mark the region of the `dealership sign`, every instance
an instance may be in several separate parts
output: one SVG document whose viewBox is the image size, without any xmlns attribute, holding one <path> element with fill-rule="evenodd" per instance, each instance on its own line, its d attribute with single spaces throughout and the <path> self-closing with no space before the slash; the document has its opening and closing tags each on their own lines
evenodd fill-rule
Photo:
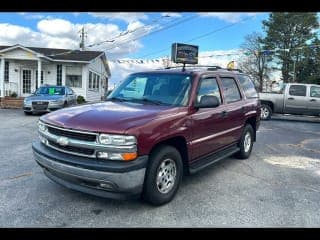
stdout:
<svg viewBox="0 0 320 240">
<path fill-rule="evenodd" d="M 197 64 L 198 62 L 198 46 L 193 45 L 189 45 L 180 43 L 173 43 L 172 46 L 172 53 L 171 57 L 173 62 L 176 63 L 193 64 Z"/>
</svg>

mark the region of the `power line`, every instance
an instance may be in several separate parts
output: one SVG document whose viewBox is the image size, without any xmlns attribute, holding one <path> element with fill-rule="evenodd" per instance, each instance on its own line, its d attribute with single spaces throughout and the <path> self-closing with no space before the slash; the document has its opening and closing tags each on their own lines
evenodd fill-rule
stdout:
<svg viewBox="0 0 320 240">
<path fill-rule="evenodd" d="M 223 30 L 238 24 L 244 21 L 246 21 L 251 18 L 255 17 L 256 16 L 252 16 L 245 18 L 239 22 L 233 23 L 220 28 L 201 35 L 186 41 L 186 43 L 193 42 L 191 41 L 197 40 L 199 39 L 215 33 Z M 163 52 L 172 48 L 168 47 L 166 48 L 161 50 L 148 54 L 142 56 L 141 58 L 143 58 L 159 53 Z"/>
<path fill-rule="evenodd" d="M 189 21 L 200 16 L 196 15 L 184 19 L 176 23 L 174 23 L 166 27 L 161 28 L 157 30 L 149 32 L 145 32 L 145 34 L 141 36 L 132 39 L 128 39 L 127 41 L 120 43 L 115 46 L 113 46 L 110 48 L 104 50 L 104 51 L 108 51 L 115 48 L 127 43 L 133 41 L 137 40 L 147 35 L 150 36 L 152 34 L 169 29 L 169 28 L 174 27 L 178 25 L 187 21 Z"/>
</svg>

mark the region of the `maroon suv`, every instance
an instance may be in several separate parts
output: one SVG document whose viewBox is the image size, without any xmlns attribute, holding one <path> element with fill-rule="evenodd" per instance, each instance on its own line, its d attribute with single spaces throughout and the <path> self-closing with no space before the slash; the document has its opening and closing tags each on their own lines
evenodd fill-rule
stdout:
<svg viewBox="0 0 320 240">
<path fill-rule="evenodd" d="M 204 68 L 193 68 L 185 69 L 170 69 L 136 73 L 129 75 L 108 97 L 106 102 L 63 109 L 43 116 L 39 120 L 39 139 L 33 143 L 34 158 L 50 179 L 68 188 L 104 197 L 121 199 L 134 196 L 141 196 L 146 200 L 157 205 L 169 202 L 176 194 L 183 175 L 191 174 L 233 154 L 242 159 L 249 158 L 260 121 L 260 104 L 253 84 L 248 76 L 238 71 L 229 71 L 218 67 Z"/>
</svg>

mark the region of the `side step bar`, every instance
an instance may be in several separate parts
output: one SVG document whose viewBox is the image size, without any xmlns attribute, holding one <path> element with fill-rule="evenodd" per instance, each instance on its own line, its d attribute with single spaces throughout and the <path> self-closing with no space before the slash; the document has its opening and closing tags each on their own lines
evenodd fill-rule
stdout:
<svg viewBox="0 0 320 240">
<path fill-rule="evenodd" d="M 240 149 L 237 145 L 233 145 L 216 153 L 212 154 L 209 155 L 196 160 L 197 161 L 191 164 L 189 170 L 191 174 L 193 174 L 212 164 L 230 156 L 234 154 L 239 151 L 240 151 Z"/>
</svg>

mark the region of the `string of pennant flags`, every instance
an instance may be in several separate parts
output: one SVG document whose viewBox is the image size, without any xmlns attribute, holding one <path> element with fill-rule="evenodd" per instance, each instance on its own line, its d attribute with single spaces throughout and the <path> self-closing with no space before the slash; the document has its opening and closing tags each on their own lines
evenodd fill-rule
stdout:
<svg viewBox="0 0 320 240">
<path fill-rule="evenodd" d="M 282 51 L 289 52 L 292 50 L 301 50 L 304 48 L 308 48 L 313 49 L 319 47 L 320 47 L 320 45 L 310 45 L 306 46 L 287 49 L 278 49 L 280 48 L 272 49 L 266 49 L 252 52 L 244 50 L 239 50 L 235 52 L 227 53 L 220 53 L 212 54 L 205 56 L 199 56 L 198 59 L 201 58 L 219 57 L 232 56 L 238 56 L 243 55 L 248 56 L 257 55 L 261 54 L 266 56 L 274 54 L 274 53 Z M 161 58 L 153 59 L 120 59 L 108 60 L 109 62 L 120 63 L 118 64 L 127 63 L 139 64 L 158 63 L 162 63 L 168 61 L 170 61 L 169 57 L 159 57 Z"/>
</svg>

